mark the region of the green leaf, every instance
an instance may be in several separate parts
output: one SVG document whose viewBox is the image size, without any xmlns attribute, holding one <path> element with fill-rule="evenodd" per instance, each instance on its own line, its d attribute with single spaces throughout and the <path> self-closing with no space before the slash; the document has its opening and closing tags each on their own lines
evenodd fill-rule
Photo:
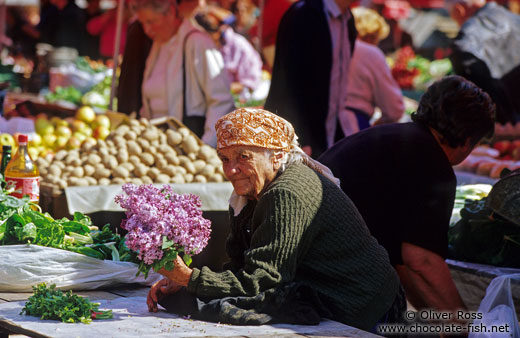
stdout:
<svg viewBox="0 0 520 338">
<path fill-rule="evenodd" d="M 105 255 L 101 252 L 92 248 L 82 246 L 84 247 L 70 247 L 66 249 L 73 252 L 75 252 L 91 257 L 98 259 L 103 260 L 105 259 Z"/>
<path fill-rule="evenodd" d="M 72 220 L 80 223 L 88 227 L 93 225 L 90 217 L 80 212 L 75 212 Z"/>
<path fill-rule="evenodd" d="M 43 227 L 51 223 L 43 214 L 33 211 L 25 211 L 22 216 L 27 222 L 31 222 L 33 223 L 38 227 Z"/>
<path fill-rule="evenodd" d="M 162 248 L 164 250 L 173 246 L 174 242 L 173 241 L 168 239 L 167 236 L 163 236 L 162 245 L 161 249 Z"/>
<path fill-rule="evenodd" d="M 79 222 L 75 221 L 71 221 L 61 222 L 60 220 L 61 226 L 62 226 L 64 231 L 68 233 L 70 232 L 74 232 L 83 235 L 88 234 L 90 233 L 90 229 L 85 225 Z"/>
<path fill-rule="evenodd" d="M 6 223 L 4 222 L 0 224 L 0 244 L 1 244 L 5 235 L 6 231 Z"/>
<path fill-rule="evenodd" d="M 169 261 L 173 261 L 177 258 L 178 252 L 174 249 L 172 248 L 166 252 L 166 256 L 165 254 L 162 259 L 165 260 Z"/>
<path fill-rule="evenodd" d="M 37 229 L 34 223 L 28 223 L 23 226 L 21 233 L 19 233 L 19 239 L 24 242 L 27 240 L 31 239 L 35 239 L 37 234 Z"/>
<path fill-rule="evenodd" d="M 85 235 L 83 235 L 73 232 L 69 232 L 68 235 L 73 238 L 74 238 L 74 244 L 77 245 L 93 244 L 93 240 L 92 238 L 89 234 Z"/>
<path fill-rule="evenodd" d="M 23 206 L 24 205 L 24 201 L 15 197 L 11 196 L 7 196 L 6 200 L 4 201 L 3 202 L 4 205 L 11 208 L 19 208 Z"/>
<path fill-rule="evenodd" d="M 165 266 L 164 266 L 166 270 L 171 271 L 175 268 L 174 262 L 170 261 L 169 261 L 167 262 L 166 262 Z"/>
<path fill-rule="evenodd" d="M 120 261 L 119 253 L 116 246 L 116 243 L 112 242 L 113 243 L 105 243 L 104 245 L 109 248 L 111 249 L 111 259 L 114 261 Z"/>
<path fill-rule="evenodd" d="M 190 265 L 192 262 L 192 257 L 190 255 L 186 254 L 183 255 L 183 260 L 187 266 L 191 266 Z"/>
<path fill-rule="evenodd" d="M 6 222 L 6 232 L 10 234 L 11 236 L 20 240 L 19 233 L 21 236 L 21 234 L 23 227 L 26 223 L 24 219 L 20 216 L 20 215 L 16 214 L 8 218 Z"/>
</svg>

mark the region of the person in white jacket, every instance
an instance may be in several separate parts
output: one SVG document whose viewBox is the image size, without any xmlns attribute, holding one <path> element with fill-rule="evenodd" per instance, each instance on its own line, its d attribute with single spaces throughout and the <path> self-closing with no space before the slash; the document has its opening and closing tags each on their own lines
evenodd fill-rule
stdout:
<svg viewBox="0 0 520 338">
<path fill-rule="evenodd" d="M 387 64 L 383 53 L 377 46 L 380 40 L 385 38 L 389 32 L 389 26 L 376 11 L 362 7 L 357 7 L 352 10 L 358 34 L 351 63 L 349 67 L 346 106 L 339 118 L 343 133 L 347 136 L 369 127 L 376 107 L 381 110 L 381 117 L 372 123 L 375 124 L 391 123 L 396 122 L 402 117 L 404 110 L 404 104 L 401 89 L 395 81 Z"/>
<path fill-rule="evenodd" d="M 150 119 L 167 116 L 174 117 L 181 121 L 206 143 L 212 146 L 216 146 L 216 135 L 214 127 L 217 120 L 234 109 L 234 103 L 230 91 L 230 82 L 225 69 L 222 56 L 209 35 L 189 19 L 185 19 L 179 13 L 179 6 L 189 2 L 199 3 L 193 0 L 132 0 L 131 4 L 145 32 L 153 41 L 152 47 L 147 59 L 142 86 L 143 106 L 139 115 Z"/>
</svg>

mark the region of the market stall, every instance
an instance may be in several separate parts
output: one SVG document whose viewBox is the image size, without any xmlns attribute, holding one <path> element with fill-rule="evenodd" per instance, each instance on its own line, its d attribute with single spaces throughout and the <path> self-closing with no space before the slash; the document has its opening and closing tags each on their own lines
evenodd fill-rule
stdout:
<svg viewBox="0 0 520 338">
<path fill-rule="evenodd" d="M 40 202 L 42 209 L 56 219 L 75 217 L 76 212 L 86 215 L 99 227 L 107 223 L 115 234 L 123 236 L 126 232 L 120 225 L 125 216 L 125 209 L 115 202 L 115 197 L 121 194 L 123 184 L 154 184 L 155 188 L 167 183 L 178 194 L 194 194 L 200 197 L 203 216 L 211 221 L 212 235 L 203 252 L 193 257 L 193 267 L 207 266 L 216 271 L 227 258 L 224 248 L 228 231 L 228 200 L 232 190 L 231 184 L 225 181 L 220 162 L 214 149 L 204 144 L 177 120 L 150 121 L 140 120 L 109 111 L 116 106 L 114 94 L 117 82 L 118 52 L 114 53 L 115 62 L 108 64 L 81 57 L 66 49 L 47 50 L 45 46 L 40 46 L 39 67 L 30 74 L 29 68 L 15 71 L 16 65 L 9 65 L 9 82 L 21 81 L 22 93 L 9 92 L 0 86 L 0 98 L 5 97 L 4 111 L 0 116 L 0 144 L 17 146 L 14 136 L 19 133 L 29 133 L 29 149 L 40 170 L 42 180 Z M 121 272 L 119 276 L 111 276 L 108 285 L 94 285 L 95 279 L 69 287 L 77 289 L 110 287 L 110 290 L 84 293 L 114 312 L 116 320 L 92 323 L 89 327 L 78 324 L 65 325 L 56 322 L 29 320 L 19 314 L 27 294 L 0 293 L 0 338 L 6 331 L 33 336 L 64 336 L 113 332 L 118 336 L 201 336 L 241 336 L 278 335 L 293 337 L 324 335 L 370 337 L 368 333 L 330 321 L 322 322 L 318 327 L 281 325 L 254 327 L 236 327 L 193 321 L 164 313 L 150 315 L 145 307 L 146 287 L 115 289 L 111 283 L 116 284 L 127 277 L 127 282 L 148 285 L 154 280 L 135 277 L 136 263 L 101 261 L 86 256 L 74 259 L 69 269 L 76 269 L 79 276 L 86 269 L 82 263 Z M 504 167 L 513 170 L 520 167 L 520 143 L 516 142 L 518 125 L 497 125 L 497 134 L 507 136 L 488 146 L 480 147 L 463 163 L 456 168 L 457 184 L 496 184 Z M 403 47 L 386 59 L 404 95 L 406 113 L 400 122 L 408 121 L 424 91 L 433 81 L 453 72 L 450 61 L 441 53 L 429 60 L 410 47 Z M 490 282 L 494 277 L 518 272 L 518 269 L 449 259 L 448 264 L 457 287 L 469 309 L 476 311 Z M 45 256 L 33 246 L 16 248 L 27 258 L 21 265 L 36 261 L 35 255 Z M 115 50 L 119 50 L 123 5 L 119 0 Z M 262 104 L 262 99 L 245 101 L 235 97 L 237 106 Z M 512 282 L 513 300 L 520 301 L 520 283 Z M 61 262 L 57 259 L 49 266 L 67 265 L 71 252 Z M 269 77 L 264 73 L 266 86 L 261 89 L 267 94 Z M 92 268 L 91 278 L 99 271 Z"/>
</svg>

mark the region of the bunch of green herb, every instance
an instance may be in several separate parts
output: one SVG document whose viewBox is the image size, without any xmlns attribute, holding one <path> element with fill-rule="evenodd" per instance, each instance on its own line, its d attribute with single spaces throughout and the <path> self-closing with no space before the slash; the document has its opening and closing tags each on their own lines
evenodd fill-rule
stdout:
<svg viewBox="0 0 520 338">
<path fill-rule="evenodd" d="M 75 295 L 70 291 L 64 292 L 56 288 L 55 283 L 48 287 L 43 283 L 33 287 L 33 294 L 27 301 L 20 314 L 25 314 L 38 317 L 43 320 L 47 319 L 54 320 L 59 320 L 66 323 L 74 323 L 79 322 L 87 324 L 94 319 L 108 319 L 113 318 L 112 310 L 99 310 L 99 303 L 92 303 L 86 298 Z"/>
</svg>

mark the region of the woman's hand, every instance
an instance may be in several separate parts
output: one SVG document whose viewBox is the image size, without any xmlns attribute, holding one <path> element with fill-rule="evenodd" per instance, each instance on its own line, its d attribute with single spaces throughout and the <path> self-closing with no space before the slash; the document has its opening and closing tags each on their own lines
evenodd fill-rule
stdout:
<svg viewBox="0 0 520 338">
<path fill-rule="evenodd" d="M 157 312 L 158 310 L 157 304 L 161 300 L 166 296 L 174 293 L 178 291 L 182 286 L 176 284 L 172 281 L 167 278 L 164 278 L 153 285 L 150 290 L 147 297 L 147 303 L 149 312 Z"/>
<path fill-rule="evenodd" d="M 167 270 L 163 268 L 158 271 L 157 272 L 164 276 L 168 278 L 176 284 L 182 286 L 187 286 L 189 281 L 191 277 L 192 271 L 184 262 L 180 255 L 178 255 L 174 262 L 175 266 L 173 270 Z"/>
</svg>

